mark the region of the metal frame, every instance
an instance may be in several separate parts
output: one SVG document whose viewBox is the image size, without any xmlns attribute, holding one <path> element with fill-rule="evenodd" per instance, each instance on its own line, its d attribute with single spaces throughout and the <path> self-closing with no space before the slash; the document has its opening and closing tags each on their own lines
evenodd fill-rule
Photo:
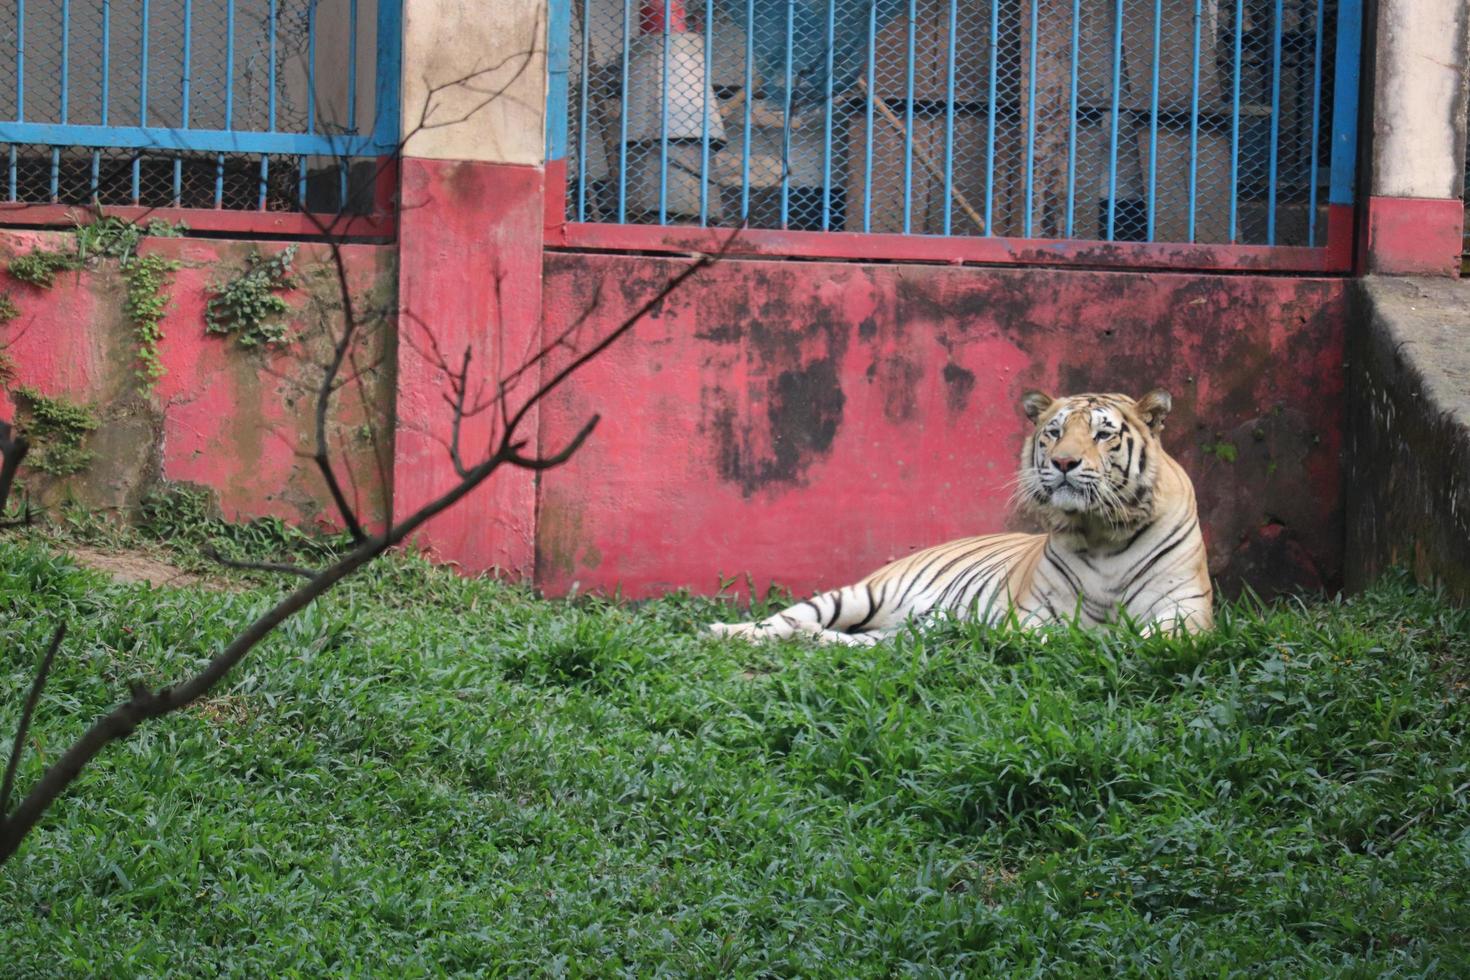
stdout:
<svg viewBox="0 0 1470 980">
<path fill-rule="evenodd" d="M 92 188 L 96 188 L 101 150 L 218 154 L 214 208 L 108 207 L 119 215 L 132 212 L 184 221 L 193 230 L 317 235 L 315 222 L 298 212 L 265 211 L 265 187 L 273 156 L 295 164 L 301 174 L 299 200 L 304 202 L 307 157 L 331 157 L 340 161 L 342 197 L 346 196 L 348 158 L 377 158 L 380 166 L 371 214 L 344 218 L 332 227 L 351 226 L 354 234 L 377 236 L 392 233 L 391 194 L 384 191 L 385 174 L 397 174 L 390 161 L 398 150 L 400 130 L 399 88 L 402 51 L 402 0 L 379 0 L 376 15 L 377 58 L 372 131 L 365 133 L 320 132 L 315 113 L 316 46 L 316 0 L 308 8 L 308 115 L 305 133 L 278 131 L 274 80 L 279 67 L 274 16 L 270 17 L 268 130 L 262 131 L 229 128 L 234 121 L 235 0 L 228 0 L 225 22 L 225 129 L 202 129 L 189 127 L 193 65 L 190 24 L 193 0 L 185 0 L 180 101 L 182 127 L 148 125 L 150 0 L 142 0 L 138 89 L 139 115 L 135 125 L 111 125 L 109 120 L 111 4 L 108 0 L 102 5 L 100 125 L 76 124 L 67 120 L 70 89 L 68 30 L 70 0 L 63 0 L 62 69 L 60 83 L 60 121 L 32 122 L 25 121 L 25 0 L 17 0 L 20 30 L 16 41 L 17 109 L 15 120 L 0 120 L 0 143 L 12 144 L 8 162 L 0 156 L 0 168 L 8 169 L 8 186 L 0 187 L 0 223 L 43 226 L 68 222 L 66 215 L 78 205 L 42 205 L 4 200 L 16 197 L 16 145 L 52 146 L 52 198 L 58 197 L 57 174 L 62 147 L 92 152 Z M 260 198 L 256 210 L 222 208 L 225 154 L 260 157 Z M 349 128 L 355 127 L 358 90 L 356 60 L 357 0 L 351 0 L 348 78 Z M 140 158 L 131 163 L 133 200 L 139 199 Z M 173 161 L 174 201 L 179 201 L 182 160 Z M 319 216 L 330 225 L 336 216 Z"/>
<path fill-rule="evenodd" d="M 714 251 L 735 236 L 732 252 L 749 256 L 992 264 L 1014 264 L 1318 274 L 1341 274 L 1353 271 L 1355 221 L 1354 198 L 1363 0 L 1340 0 L 1337 23 L 1327 227 L 1323 246 L 1235 245 L 1236 191 L 1232 180 L 1230 225 L 1232 244 L 1163 243 L 1155 241 L 1137 242 L 992 237 L 989 192 L 985 203 L 986 235 L 971 237 L 860 232 L 818 232 L 753 229 L 733 230 L 685 225 L 640 225 L 567 221 L 566 169 L 571 0 L 550 0 L 550 59 L 553 71 L 547 121 L 546 245 L 556 248 L 684 254 Z M 1191 133 L 1189 213 L 1191 236 L 1195 221 L 1195 168 L 1198 112 Z M 1068 199 L 1067 232 L 1071 232 L 1076 159 L 1075 126 L 1068 152 Z M 1310 225 L 1315 236 L 1317 191 L 1314 179 L 1309 193 Z M 1319 127 L 1320 91 L 1313 96 L 1312 128 Z M 1232 133 L 1232 172 L 1238 167 L 1239 135 Z M 987 149 L 986 167 L 993 168 L 993 149 Z M 1321 21 L 1323 0 L 1316 0 L 1316 18 Z M 1199 58 L 1197 23 L 1193 57 Z M 1274 140 L 1269 167 L 1276 169 Z M 865 201 L 863 227 L 869 227 Z M 1111 198 L 1107 222 L 1114 217 Z M 1075 66 L 1072 103 L 1075 112 Z M 1320 73 L 1320 30 L 1317 53 Z"/>
</svg>

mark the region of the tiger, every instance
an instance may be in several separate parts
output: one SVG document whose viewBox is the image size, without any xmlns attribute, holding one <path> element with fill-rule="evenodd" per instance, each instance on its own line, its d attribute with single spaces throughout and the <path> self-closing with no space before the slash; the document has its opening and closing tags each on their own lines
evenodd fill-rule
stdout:
<svg viewBox="0 0 1470 980">
<path fill-rule="evenodd" d="M 717 636 L 755 641 L 808 635 L 824 643 L 871 645 L 893 636 L 907 623 L 949 614 L 980 619 L 994 627 L 1008 622 L 1030 630 L 1061 621 L 1091 627 L 1128 618 L 1144 633 L 1211 630 L 1213 592 L 1192 482 L 1181 466 L 1163 449 L 1159 437 L 1173 402 L 1169 392 L 1157 388 L 1137 399 L 1119 393 L 1084 393 L 1056 399 L 1041 391 L 1026 391 L 1019 405 L 1033 425 L 1024 441 L 1012 504 L 1044 529 L 1044 533 L 1002 533 L 963 538 L 922 550 L 886 565 L 855 584 L 824 592 L 757 622 L 711 624 L 707 629 Z"/>
</svg>

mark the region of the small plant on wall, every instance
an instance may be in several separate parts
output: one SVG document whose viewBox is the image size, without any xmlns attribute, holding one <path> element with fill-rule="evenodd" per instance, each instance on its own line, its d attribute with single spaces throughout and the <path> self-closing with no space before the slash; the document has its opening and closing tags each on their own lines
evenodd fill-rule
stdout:
<svg viewBox="0 0 1470 980">
<path fill-rule="evenodd" d="M 40 288 L 51 288 L 59 272 L 84 268 L 90 260 L 115 260 L 127 289 L 124 311 L 133 329 L 136 342 L 137 374 L 144 393 L 150 392 L 164 372 L 158 348 L 162 336 L 161 321 L 168 308 L 168 288 L 180 263 L 160 256 L 139 256 L 136 250 L 144 237 L 179 237 L 186 230 L 182 224 L 172 225 L 156 219 L 143 225 L 99 213 L 88 223 L 78 222 L 73 232 L 74 245 L 71 250 L 36 248 L 9 261 L 7 268 L 13 278 Z"/>
<path fill-rule="evenodd" d="M 298 285 L 293 265 L 297 247 L 293 245 L 268 258 L 255 250 L 248 256 L 245 270 L 234 278 L 214 284 L 206 308 L 207 331 L 213 334 L 234 336 L 241 347 L 251 348 L 285 344 L 293 340 L 287 316 L 291 308 L 281 294 Z"/>
<path fill-rule="evenodd" d="M 15 390 L 16 399 L 24 414 L 18 425 L 20 433 L 28 439 L 34 448 L 27 463 L 32 469 L 59 477 L 70 476 L 86 468 L 96 454 L 83 446 L 87 435 L 98 427 L 98 420 L 92 409 L 58 398 L 49 397 L 32 388 L 22 387 Z"/>
</svg>

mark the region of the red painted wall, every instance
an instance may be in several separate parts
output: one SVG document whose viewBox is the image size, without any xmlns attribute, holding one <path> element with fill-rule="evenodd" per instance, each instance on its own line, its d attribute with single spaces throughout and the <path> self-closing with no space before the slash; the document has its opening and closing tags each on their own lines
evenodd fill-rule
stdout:
<svg viewBox="0 0 1470 980">
<path fill-rule="evenodd" d="M 1195 478 L 1214 571 L 1229 588 L 1244 577 L 1263 590 L 1336 583 L 1341 571 L 1344 280 L 730 260 L 710 269 L 543 407 L 542 445 L 561 445 L 593 411 L 605 421 L 577 457 L 540 480 L 536 580 L 549 593 L 602 587 L 641 597 L 680 587 L 713 592 L 720 576 L 752 572 L 759 589 L 772 581 L 800 593 L 848 582 L 888 560 L 950 537 L 1003 529 L 1024 421 L 1015 405 L 1024 389 L 1143 391 L 1162 384 L 1176 396 L 1164 443 Z M 586 335 L 606 329 L 681 267 L 677 259 L 563 253 L 546 256 L 545 330 L 561 329 L 591 308 Z"/>
<path fill-rule="evenodd" d="M 302 522 L 335 525 L 330 500 L 315 468 L 301 456 L 315 425 L 308 385 L 316 375 L 308 361 L 321 354 L 323 331 L 340 325 L 339 299 L 326 246 L 302 244 L 294 263 L 301 285 L 285 295 L 302 342 L 271 352 L 241 349 L 232 339 L 206 335 L 204 313 L 211 285 L 243 269 L 250 250 L 277 253 L 284 243 L 250 243 L 189 239 L 147 239 L 141 251 L 165 255 L 181 263 L 167 291 L 171 307 L 163 320 L 160 353 L 166 372 L 150 396 L 141 394 L 136 378 L 134 329 L 124 316 L 126 290 L 115 261 L 94 261 L 82 270 L 59 274 L 53 287 L 43 289 L 14 280 L 3 270 L 10 258 L 37 248 L 72 249 L 70 233 L 0 230 L 0 291 L 8 293 L 21 315 L 0 327 L 0 342 L 16 372 L 0 396 L 0 418 L 15 416 L 14 389 L 23 386 L 93 408 L 101 424 L 85 444 L 98 455 L 94 463 L 62 487 L 40 473 L 21 471 L 30 488 L 56 500 L 69 494 L 92 506 L 127 508 L 162 480 L 186 482 L 213 488 L 227 518 L 272 514 Z M 350 478 L 347 491 L 364 515 L 379 517 L 387 511 L 386 449 L 392 445 L 387 408 L 392 398 L 391 335 L 383 320 L 363 318 L 368 327 L 358 363 L 367 369 L 338 395 L 331 431 L 336 459 Z M 386 246 L 348 245 L 342 251 L 359 309 L 390 312 L 394 288 L 393 250 Z"/>
<path fill-rule="evenodd" d="M 542 198 L 543 172 L 535 167 L 406 158 L 401 162 L 400 267 L 397 423 L 394 488 L 396 514 L 404 517 L 452 486 L 458 479 L 446 452 L 453 432 L 448 367 L 458 370 L 467 349 L 472 356 L 468 405 L 475 406 L 496 393 L 493 382 L 536 351 L 540 344 Z M 530 579 L 534 570 L 535 498 L 533 474 L 505 468 L 454 507 L 427 524 L 415 544 L 470 571 L 496 569 L 510 577 Z M 462 425 L 461 444 L 467 466 L 485 457 L 496 434 L 496 411 L 473 413 Z M 534 441 L 537 418 L 529 416 L 524 430 Z M 525 393 L 525 385 L 510 394 L 513 401 Z M 534 455 L 534 443 L 523 450 Z"/>
</svg>

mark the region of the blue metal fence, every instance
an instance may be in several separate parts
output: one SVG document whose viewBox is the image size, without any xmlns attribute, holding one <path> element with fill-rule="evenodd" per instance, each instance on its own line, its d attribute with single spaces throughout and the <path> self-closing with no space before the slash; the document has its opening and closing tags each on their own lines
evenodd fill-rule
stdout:
<svg viewBox="0 0 1470 980">
<path fill-rule="evenodd" d="M 399 0 L 14 0 L 0 6 L 0 197 L 6 202 L 201 207 L 247 210 L 363 211 L 371 207 L 372 158 L 394 152 L 398 140 Z"/>
<path fill-rule="evenodd" d="M 1326 206 L 1351 201 L 1350 180 L 1337 187 L 1332 175 L 1351 172 L 1355 125 L 1360 0 L 553 0 L 552 131 L 565 127 L 570 221 L 952 235 L 1239 244 L 1324 245 Z"/>
</svg>

